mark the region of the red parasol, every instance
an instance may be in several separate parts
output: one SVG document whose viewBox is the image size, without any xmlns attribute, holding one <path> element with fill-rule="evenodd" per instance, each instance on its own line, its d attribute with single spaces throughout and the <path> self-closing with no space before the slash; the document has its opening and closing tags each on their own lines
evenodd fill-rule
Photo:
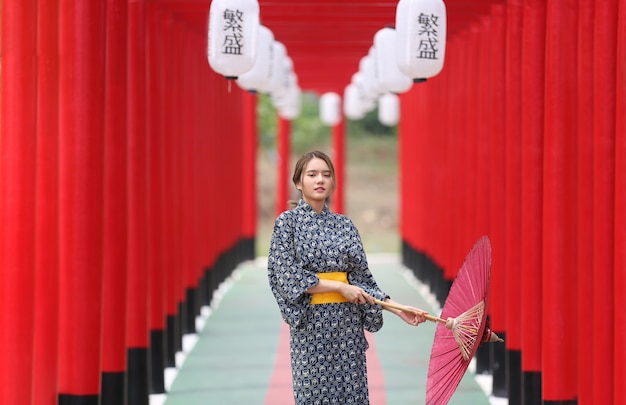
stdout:
<svg viewBox="0 0 626 405">
<path fill-rule="evenodd" d="M 426 394 L 426 405 L 445 405 L 454 393 L 478 348 L 481 342 L 503 342 L 500 338 L 487 327 L 486 323 L 491 262 L 491 246 L 488 238 L 484 236 L 477 242 L 467 256 L 452 285 L 442 311 L 441 318 L 426 313 L 426 319 L 438 323 L 435 334 L 429 365 Z M 402 305 L 375 300 L 380 305 L 410 312 L 417 312 Z"/>
<path fill-rule="evenodd" d="M 429 364 L 426 393 L 426 405 L 437 405 L 446 404 L 452 396 L 458 386 L 481 342 L 486 341 L 503 341 L 486 326 L 491 263 L 491 246 L 488 237 L 483 236 L 476 243 L 467 256 L 452 285 L 442 310 L 441 318 L 447 320 L 447 324 L 439 323 L 436 330 Z"/>
</svg>

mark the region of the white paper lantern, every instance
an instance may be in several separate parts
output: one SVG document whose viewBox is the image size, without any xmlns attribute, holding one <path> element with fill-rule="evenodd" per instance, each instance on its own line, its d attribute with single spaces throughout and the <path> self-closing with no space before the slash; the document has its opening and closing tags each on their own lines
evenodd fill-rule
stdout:
<svg viewBox="0 0 626 405">
<path fill-rule="evenodd" d="M 362 105 L 358 89 L 356 84 L 350 83 L 344 90 L 343 112 L 346 117 L 351 120 L 359 120 L 365 117 L 366 112 Z"/>
<path fill-rule="evenodd" d="M 289 97 L 293 96 L 291 92 L 293 89 L 298 87 L 298 82 L 297 75 L 291 69 L 286 75 L 284 85 L 280 87 L 277 91 L 270 93 L 272 103 L 275 108 L 279 109 L 286 104 L 290 102 Z M 285 67 L 288 68 L 292 65 L 286 62 Z"/>
<path fill-rule="evenodd" d="M 294 120 L 300 115 L 301 111 L 301 103 L 302 93 L 300 87 L 296 85 L 289 88 L 281 106 L 278 109 L 278 115 L 284 119 L 289 120 Z"/>
<path fill-rule="evenodd" d="M 397 95 L 390 93 L 386 93 L 388 94 L 381 95 L 378 101 L 378 118 L 381 124 L 388 126 L 394 126 L 398 124 L 399 118 L 400 103 Z"/>
<path fill-rule="evenodd" d="M 319 104 L 320 118 L 321 122 L 328 126 L 332 126 L 336 125 L 340 122 L 342 117 L 341 102 L 341 97 L 337 93 L 331 92 L 327 92 L 322 95 L 319 100 Z"/>
<path fill-rule="evenodd" d="M 374 58 L 374 51 L 371 47 L 368 55 L 362 57 L 359 63 L 359 71 L 363 76 L 363 81 L 360 86 L 361 91 L 365 97 L 374 101 L 382 94 L 382 89 L 379 83 L 375 70 L 376 68 Z"/>
<path fill-rule="evenodd" d="M 416 82 L 423 81 L 438 74 L 442 70 L 444 62 L 446 39 L 446 9 L 443 0 L 399 0 L 396 10 L 396 55 L 398 66 L 401 72 L 410 77 Z"/>
<path fill-rule="evenodd" d="M 378 31 L 374 37 L 374 46 L 375 50 L 374 57 L 378 81 L 384 92 L 403 93 L 411 89 L 413 82 L 412 78 L 401 72 L 396 61 L 396 30 L 392 28 L 387 27 Z"/>
<path fill-rule="evenodd" d="M 282 87 L 286 86 L 288 78 L 288 71 L 286 67 L 288 63 L 286 58 L 288 58 L 286 48 L 280 41 L 274 41 L 272 59 L 270 71 L 271 71 L 271 79 L 267 91 L 271 94 L 279 92 Z"/>
<path fill-rule="evenodd" d="M 259 5 L 257 1 L 251 0 L 213 0 L 210 5 L 208 35 L 208 60 L 211 67 L 214 71 L 223 75 L 228 79 L 234 79 L 252 69 L 256 58 L 257 38 L 260 24 L 259 15 Z"/>
<path fill-rule="evenodd" d="M 237 78 L 237 84 L 242 88 L 249 91 L 267 93 L 271 82 L 271 65 L 274 46 L 274 36 L 270 29 L 262 25 L 259 26 L 257 50 L 257 54 L 255 62 L 252 68 L 248 72 L 244 73 Z"/>
<path fill-rule="evenodd" d="M 282 80 L 277 81 L 271 88 L 271 94 L 273 98 L 279 99 L 283 98 L 288 91 L 290 87 L 297 83 L 297 77 L 293 70 L 293 64 L 292 60 L 289 56 L 285 56 L 282 61 Z"/>
<path fill-rule="evenodd" d="M 377 97 L 372 97 L 367 94 L 366 88 L 366 81 L 365 77 L 363 73 L 359 71 L 352 76 L 351 83 L 355 85 L 358 95 L 359 99 L 359 103 L 365 113 L 375 110 Z"/>
</svg>

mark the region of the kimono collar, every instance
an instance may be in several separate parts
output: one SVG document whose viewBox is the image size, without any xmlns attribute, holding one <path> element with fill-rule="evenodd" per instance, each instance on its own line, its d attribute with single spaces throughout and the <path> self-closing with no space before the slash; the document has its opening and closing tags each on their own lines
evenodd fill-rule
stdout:
<svg viewBox="0 0 626 405">
<path fill-rule="evenodd" d="M 300 199 L 298 203 L 297 208 L 301 209 L 304 212 L 310 215 L 327 215 L 330 211 L 328 207 L 327 203 L 324 203 L 324 206 L 319 214 L 304 200 Z"/>
</svg>

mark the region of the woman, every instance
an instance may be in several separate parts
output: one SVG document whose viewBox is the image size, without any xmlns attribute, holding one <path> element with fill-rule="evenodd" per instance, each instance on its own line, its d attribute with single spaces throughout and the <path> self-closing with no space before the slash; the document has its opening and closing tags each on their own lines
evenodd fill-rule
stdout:
<svg viewBox="0 0 626 405">
<path fill-rule="evenodd" d="M 358 231 L 350 219 L 343 215 L 330 212 L 326 204 L 335 188 L 335 172 L 330 158 L 322 152 L 314 151 L 303 155 L 295 166 L 293 181 L 302 196 L 295 208 L 281 213 L 276 220 L 271 240 L 268 258 L 268 273 L 269 283 L 284 320 L 290 326 L 290 348 L 294 395 L 296 404 L 369 404 L 365 353 L 368 346 L 364 331 L 377 332 L 383 325 L 382 308 L 373 299 L 394 303 L 380 290 L 369 269 L 363 246 Z M 425 321 L 424 313 L 417 310 L 417 314 L 389 309 L 410 325 L 417 325 Z"/>
</svg>

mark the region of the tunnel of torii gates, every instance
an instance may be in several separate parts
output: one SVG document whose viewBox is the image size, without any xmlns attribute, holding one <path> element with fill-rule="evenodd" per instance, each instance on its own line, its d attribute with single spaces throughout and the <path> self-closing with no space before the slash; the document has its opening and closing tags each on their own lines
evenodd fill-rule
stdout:
<svg viewBox="0 0 626 405">
<path fill-rule="evenodd" d="M 206 61 L 206 33 L 191 29 L 164 7 L 143 7 L 141 2 L 110 1 L 106 2 L 3 0 L 0 167 L 0 404 L 146 404 L 150 393 L 164 392 L 163 369 L 175 366 L 175 353 L 181 349 L 181 336 L 195 331 L 194 317 L 236 265 L 255 256 L 255 200 L 256 98 L 212 72 Z M 626 83 L 626 3 L 622 1 L 520 1 L 494 4 L 489 13 L 448 41 L 444 71 L 402 95 L 399 134 L 400 227 L 403 262 L 442 299 L 469 248 L 481 235 L 489 235 L 493 251 L 489 317 L 492 330 L 505 337 L 505 344 L 482 346 L 477 355 L 477 372 L 493 373 L 493 395 L 509 398 L 510 403 L 622 404 L 626 397 Z M 291 122 L 280 119 L 277 132 L 281 159 L 288 153 Z M 343 123 L 331 131 L 339 173 L 345 165 L 342 155 Z M 284 161 L 279 172 L 286 186 L 291 168 Z"/>
</svg>

